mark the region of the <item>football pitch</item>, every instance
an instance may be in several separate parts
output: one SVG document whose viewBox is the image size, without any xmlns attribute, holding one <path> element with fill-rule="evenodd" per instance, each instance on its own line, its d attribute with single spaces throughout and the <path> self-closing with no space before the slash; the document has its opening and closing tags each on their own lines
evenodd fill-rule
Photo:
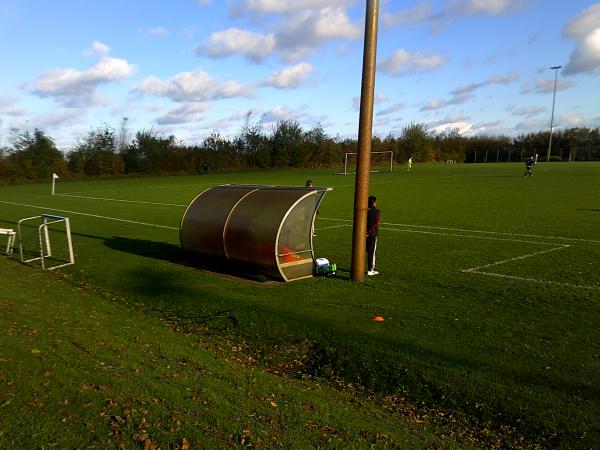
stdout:
<svg viewBox="0 0 600 450">
<path fill-rule="evenodd" d="M 493 428 L 512 427 L 527 438 L 551 446 L 594 446 L 600 439 L 598 424 L 600 409 L 600 163 L 538 163 L 532 177 L 523 177 L 523 164 L 415 165 L 410 173 L 398 165 L 393 173 L 374 173 L 371 177 L 371 194 L 376 195 L 382 215 L 376 267 L 380 274 L 360 284 L 349 282 L 354 184 L 352 175 L 334 175 L 331 170 L 299 170 L 58 182 L 55 195 L 51 197 L 49 184 L 0 186 L 0 228 L 15 228 L 19 219 L 48 212 L 70 217 L 76 264 L 53 272 L 63 281 L 108 294 L 133 310 L 143 310 L 178 327 L 182 333 L 211 334 L 226 339 L 243 352 L 256 355 L 259 365 L 362 384 L 380 394 L 395 394 L 472 417 Z M 225 277 L 182 264 L 178 227 L 186 205 L 205 188 L 224 183 L 302 185 L 311 178 L 316 186 L 333 187 L 322 203 L 316 222 L 315 255 L 333 260 L 339 269 L 336 277 L 310 279 L 272 286 Z M 222 310 L 235 319 L 191 324 L 187 317 L 209 317 Z M 35 242 L 35 230 L 27 227 L 29 247 Z M 370 320 L 376 313 L 386 318 L 382 324 Z"/>
</svg>

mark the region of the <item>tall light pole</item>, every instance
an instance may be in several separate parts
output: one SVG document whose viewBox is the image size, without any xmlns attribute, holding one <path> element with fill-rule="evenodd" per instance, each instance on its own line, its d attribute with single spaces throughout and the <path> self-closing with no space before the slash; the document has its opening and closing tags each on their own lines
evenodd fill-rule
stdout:
<svg viewBox="0 0 600 450">
<path fill-rule="evenodd" d="M 557 85 L 557 80 L 558 70 L 562 68 L 562 66 L 555 66 L 548 69 L 551 70 L 555 70 L 555 76 L 554 85 L 553 98 L 551 118 L 550 127 L 550 131 L 549 144 L 547 156 L 547 161 L 550 162 L 550 157 L 552 144 L 553 128 L 553 123 L 555 106 L 555 102 Z"/>
<path fill-rule="evenodd" d="M 364 282 L 367 224 L 367 213 L 371 159 L 372 131 L 374 98 L 378 20 L 379 0 L 366 0 L 365 30 L 362 79 L 358 140 L 358 148 L 355 187 L 352 248 L 351 271 L 351 280 L 355 282 Z"/>
</svg>

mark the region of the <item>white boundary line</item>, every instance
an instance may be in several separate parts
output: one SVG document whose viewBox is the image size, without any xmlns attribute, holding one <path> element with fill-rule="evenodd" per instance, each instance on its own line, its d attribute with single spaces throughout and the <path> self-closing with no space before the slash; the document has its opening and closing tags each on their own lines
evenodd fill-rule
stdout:
<svg viewBox="0 0 600 450">
<path fill-rule="evenodd" d="M 600 286 L 577 285 L 577 284 L 545 280 L 528 277 L 523 277 L 480 270 L 514 261 L 520 260 L 571 247 L 568 245 L 564 245 L 564 244 L 557 247 L 529 254 L 511 258 L 504 260 L 491 263 L 484 265 L 462 270 L 463 273 L 470 273 L 494 277 L 528 282 L 572 288 L 594 290 L 600 290 Z"/>
<path fill-rule="evenodd" d="M 592 286 L 580 285 L 569 283 L 565 283 L 547 280 L 542 280 L 533 278 L 516 276 L 496 273 L 491 272 L 475 271 L 470 272 L 471 273 L 500 278 L 522 281 L 531 282 L 539 284 L 544 284 L 564 287 L 581 289 L 596 290 L 600 290 L 600 286 Z"/>
<path fill-rule="evenodd" d="M 600 243 L 600 240 L 585 239 L 579 238 L 573 238 L 557 236 L 550 236 L 530 234 L 513 233 L 499 232 L 480 230 L 467 229 L 433 226 L 419 225 L 392 223 L 388 223 L 382 222 L 382 225 L 415 228 L 434 229 L 461 232 L 467 232 L 485 234 L 511 236 L 528 237 L 563 240 L 570 241 L 576 241 L 592 243 Z M 341 219 L 335 218 L 321 217 L 318 219 L 324 220 L 335 221 L 352 222 L 352 219 Z"/>
<path fill-rule="evenodd" d="M 596 243 L 600 244 L 600 240 L 564 237 L 560 236 L 549 236 L 532 234 L 512 233 L 457 228 L 408 224 L 396 223 L 389 223 L 383 222 L 382 225 L 398 227 L 418 228 L 449 231 L 469 233 L 474 233 L 494 235 L 550 239 L 569 241 L 585 242 L 590 243 Z M 144 201 L 128 200 L 98 197 L 82 196 L 71 194 L 55 194 L 55 196 L 60 196 L 81 198 L 95 200 L 110 201 L 130 203 L 144 204 L 162 206 L 187 207 L 187 205 L 179 204 L 151 202 Z M 349 219 L 343 219 L 323 217 L 318 218 L 322 220 L 348 222 L 353 222 Z M 424 234 L 434 234 L 454 236 L 461 236 L 461 235 L 427 232 L 421 232 Z M 521 240 L 523 241 L 513 240 L 516 242 L 532 242 Z M 407 232 L 409 230 L 397 230 Z M 392 230 L 390 227 L 386 229 Z M 476 236 L 468 236 L 474 238 Z"/>
<path fill-rule="evenodd" d="M 210 186 L 218 184 L 223 184 L 227 182 L 219 182 L 215 181 L 214 183 L 209 183 L 205 182 L 203 183 L 175 184 L 171 185 L 167 184 L 159 185 L 146 186 L 130 187 L 120 188 L 116 190 L 110 188 L 85 191 L 81 191 L 67 192 L 64 194 L 87 194 L 101 192 L 116 192 L 117 190 L 120 192 L 124 191 L 139 190 L 155 189 L 159 188 L 180 187 L 199 186 L 197 187 L 206 186 Z"/>
<path fill-rule="evenodd" d="M 56 196 L 70 197 L 87 199 L 108 201 L 123 202 L 129 203 L 146 204 L 162 206 L 188 207 L 187 205 L 167 203 L 161 203 L 144 201 L 130 200 L 119 199 L 107 198 L 95 197 L 85 196 L 70 194 L 53 194 Z"/>
<path fill-rule="evenodd" d="M 0 200 L 0 203 L 8 204 L 12 205 L 32 208 L 37 209 L 55 211 L 72 214 L 85 216 L 103 219 L 116 221 L 129 223 L 146 226 L 175 230 L 179 230 L 179 227 L 173 227 L 162 225 L 148 223 L 105 216 L 86 213 L 72 211 L 59 209 L 51 207 L 45 207 L 34 205 L 25 204 L 13 202 L 4 201 Z"/>
<path fill-rule="evenodd" d="M 508 279 L 522 281 L 579 289 L 600 290 L 600 286 L 589 286 L 538 279 L 497 273 L 480 270 L 514 261 L 522 260 L 528 258 L 564 249 L 571 246 L 567 244 L 559 244 L 559 246 L 544 250 L 499 261 L 467 269 L 460 270 L 464 273 L 469 273 Z M 403 230 L 391 228 L 379 228 L 383 230 L 418 233 L 467 238 L 483 239 L 545 245 L 556 245 L 557 243 L 540 242 L 498 238 L 483 236 L 478 236 L 459 234 L 444 233 L 413 230 Z M 350 223 L 317 229 L 322 230 L 344 227 L 351 227 Z"/>
<path fill-rule="evenodd" d="M 336 228 L 345 227 L 351 227 L 351 225 L 349 224 L 340 224 L 342 225 L 337 225 L 329 226 L 321 228 L 316 228 L 315 231 L 319 231 Z"/>
<path fill-rule="evenodd" d="M 510 242 L 524 243 L 534 245 L 556 245 L 556 242 L 548 243 L 550 242 L 543 242 L 527 240 L 504 238 L 486 236 L 470 235 L 466 234 L 446 233 L 430 231 L 416 230 L 393 228 L 387 228 L 381 227 L 378 229 L 383 230 L 400 232 L 415 233 L 432 235 L 449 236 L 467 238 Z"/>
<path fill-rule="evenodd" d="M 470 235 L 466 234 L 446 233 L 431 231 L 416 230 L 393 228 L 380 227 L 379 229 L 382 230 L 400 232 L 424 234 L 431 235 L 446 236 L 475 239 L 522 243 L 534 245 L 556 245 L 556 242 L 544 242 L 528 240 L 514 239 L 486 236 Z M 343 224 L 341 225 L 335 225 L 316 229 L 316 231 L 344 227 L 351 227 L 351 224 Z"/>
<path fill-rule="evenodd" d="M 560 245 L 560 246 L 549 249 L 536 252 L 503 260 L 471 268 L 462 270 L 462 272 L 477 272 L 481 269 L 483 269 L 499 265 L 508 263 L 514 261 L 521 260 L 533 257 L 539 255 L 543 254 L 548 253 L 570 247 L 569 245 Z"/>
</svg>

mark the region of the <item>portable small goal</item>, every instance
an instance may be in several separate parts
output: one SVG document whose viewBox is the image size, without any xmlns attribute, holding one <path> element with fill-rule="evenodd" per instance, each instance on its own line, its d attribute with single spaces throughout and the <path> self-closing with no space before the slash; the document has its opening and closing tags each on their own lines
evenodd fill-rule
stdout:
<svg viewBox="0 0 600 450">
<path fill-rule="evenodd" d="M 373 173 L 383 172 L 384 173 L 388 173 L 393 171 L 393 151 L 386 151 L 382 152 L 371 152 L 371 158 L 370 171 Z M 343 168 L 335 173 L 340 174 L 347 175 L 356 173 L 356 165 L 358 153 L 354 152 L 349 152 L 344 154 L 343 164 Z"/>
<path fill-rule="evenodd" d="M 19 246 L 21 262 L 25 264 L 30 264 L 40 260 L 40 268 L 43 270 L 52 270 L 69 265 L 74 264 L 74 257 L 72 243 L 70 224 L 69 218 L 51 214 L 41 214 L 43 215 L 30 217 L 19 220 L 17 226 L 17 230 L 19 238 Z M 49 225 L 64 224 L 67 243 L 68 257 L 68 261 L 61 261 L 57 264 L 50 266 L 47 264 L 47 260 L 52 257 L 52 249 L 50 239 Z M 41 222 L 37 228 L 37 248 L 35 253 L 39 252 L 39 256 L 26 259 L 23 247 L 23 233 L 24 223 L 36 220 Z"/>
<path fill-rule="evenodd" d="M 0 228 L 0 236 L 4 235 L 5 236 L 7 237 L 6 246 L 6 251 L 3 253 L 7 256 L 11 256 L 12 254 L 15 238 L 15 234 L 16 234 L 13 229 L 10 229 Z"/>
</svg>

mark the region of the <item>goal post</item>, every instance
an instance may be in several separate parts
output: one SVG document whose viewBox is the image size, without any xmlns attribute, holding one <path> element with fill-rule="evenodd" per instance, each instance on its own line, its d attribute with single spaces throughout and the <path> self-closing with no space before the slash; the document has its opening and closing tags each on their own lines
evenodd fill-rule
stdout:
<svg viewBox="0 0 600 450">
<path fill-rule="evenodd" d="M 382 152 L 371 152 L 371 160 L 370 169 L 371 173 L 375 173 L 380 172 L 385 173 L 389 173 L 393 171 L 393 160 L 394 158 L 393 151 L 384 151 Z M 343 155 L 342 166 L 336 173 L 345 175 L 350 174 L 354 174 L 356 171 L 357 152 L 348 152 Z"/>
</svg>

